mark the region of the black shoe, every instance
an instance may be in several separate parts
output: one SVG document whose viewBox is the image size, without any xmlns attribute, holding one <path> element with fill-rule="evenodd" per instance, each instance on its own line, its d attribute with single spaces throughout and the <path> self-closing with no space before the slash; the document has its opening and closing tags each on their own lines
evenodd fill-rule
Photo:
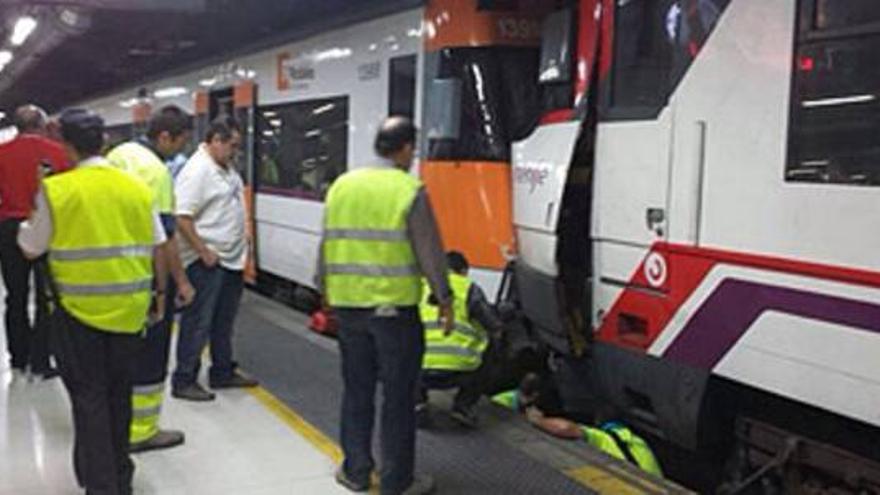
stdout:
<svg viewBox="0 0 880 495">
<path fill-rule="evenodd" d="M 478 425 L 478 418 L 473 408 L 473 407 L 454 406 L 450 414 L 453 420 L 454 420 L 462 426 L 469 428 L 476 428 Z"/>
<path fill-rule="evenodd" d="M 172 396 L 176 398 L 190 401 L 201 402 L 213 401 L 215 398 L 215 394 L 206 390 L 199 383 L 193 383 L 189 385 L 180 387 L 173 387 L 172 392 Z"/>
<path fill-rule="evenodd" d="M 50 367 L 45 369 L 31 372 L 33 377 L 42 381 L 47 381 L 60 376 L 60 371 L 56 368 Z"/>
<path fill-rule="evenodd" d="M 258 386 L 259 382 L 237 370 L 227 379 L 219 380 L 210 379 L 210 387 L 213 389 L 240 388 L 250 388 Z"/>
<path fill-rule="evenodd" d="M 362 493 L 369 491 L 369 483 L 357 483 L 350 479 L 345 473 L 342 467 L 339 467 L 335 474 L 335 479 L 337 483 L 349 490 L 353 492 Z"/>
<path fill-rule="evenodd" d="M 132 443 L 129 448 L 129 453 L 136 453 L 170 448 L 181 445 L 185 442 L 185 436 L 183 432 L 174 430 L 159 430 L 158 433 L 149 439 L 140 442 Z"/>
</svg>

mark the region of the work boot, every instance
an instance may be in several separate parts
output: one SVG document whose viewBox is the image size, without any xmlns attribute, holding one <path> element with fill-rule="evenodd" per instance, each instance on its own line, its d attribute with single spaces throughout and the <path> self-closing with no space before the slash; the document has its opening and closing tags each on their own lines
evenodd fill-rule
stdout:
<svg viewBox="0 0 880 495">
<path fill-rule="evenodd" d="M 467 428 L 476 428 L 478 425 L 478 418 L 473 407 L 459 406 L 453 406 L 450 416 L 459 424 Z"/>
<path fill-rule="evenodd" d="M 159 430 L 158 433 L 149 439 L 131 444 L 129 450 L 130 453 L 136 453 L 169 448 L 184 444 L 185 436 L 183 432 L 174 430 Z"/>
<path fill-rule="evenodd" d="M 345 473 L 343 468 L 339 467 L 335 474 L 335 479 L 337 483 L 349 490 L 353 492 L 360 493 L 369 492 L 369 482 L 365 484 L 357 483 L 349 478 Z"/>
<path fill-rule="evenodd" d="M 199 383 L 192 383 L 192 384 L 180 387 L 173 387 L 172 392 L 172 396 L 179 399 L 200 402 L 213 401 L 215 398 L 215 394 L 206 390 Z"/>
<path fill-rule="evenodd" d="M 220 380 L 210 380 L 210 387 L 213 389 L 240 388 L 251 388 L 259 385 L 258 381 L 237 370 L 236 369 L 228 379 Z"/>
<path fill-rule="evenodd" d="M 425 495 L 433 493 L 436 487 L 433 477 L 429 475 L 420 474 L 416 474 L 410 486 L 402 492 L 402 495 Z"/>
</svg>

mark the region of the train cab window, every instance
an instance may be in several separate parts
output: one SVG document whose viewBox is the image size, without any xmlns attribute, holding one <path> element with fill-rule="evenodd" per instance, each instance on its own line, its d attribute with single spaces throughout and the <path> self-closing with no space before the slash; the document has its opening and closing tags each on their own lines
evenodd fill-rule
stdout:
<svg viewBox="0 0 880 495">
<path fill-rule="evenodd" d="M 801 22 L 802 27 L 797 36 L 793 70 L 793 86 L 790 116 L 789 150 L 785 176 L 787 181 L 875 186 L 880 185 L 880 53 L 880 27 L 854 32 L 841 25 L 847 19 L 855 21 L 871 12 L 875 19 L 880 18 L 880 5 L 872 2 L 873 9 L 866 8 L 866 1 L 830 2 L 819 0 L 816 5 L 814 22 Z M 803 8 L 802 15 L 808 15 L 809 9 Z M 844 5 L 852 7 L 851 12 L 843 9 Z M 816 36 L 816 30 L 822 30 L 821 36 Z"/>
<path fill-rule="evenodd" d="M 410 119 L 414 118 L 415 108 L 416 82 L 416 74 L 417 58 L 414 54 L 409 56 L 398 57 L 390 59 L 389 72 L 389 115 L 400 115 L 409 117 Z"/>
<path fill-rule="evenodd" d="M 333 181 L 345 171 L 347 161 L 349 104 L 347 96 L 271 106 L 260 107 L 257 112 L 257 188 L 260 192 L 279 194 L 317 200 L 322 200 Z"/>
<path fill-rule="evenodd" d="M 662 109 L 705 43 L 730 0 L 617 0 L 615 18 L 614 65 L 610 101 L 612 109 L 632 118 L 654 118 Z"/>
<path fill-rule="evenodd" d="M 540 118 L 541 106 L 537 84 L 540 53 L 537 48 L 492 47 L 488 48 L 463 48 L 445 49 L 440 54 L 439 69 L 435 77 L 442 80 L 455 80 L 461 82 L 460 123 L 457 139 L 430 139 L 428 145 L 428 159 L 445 160 L 510 161 L 510 142 L 522 139 L 531 133 Z"/>
</svg>

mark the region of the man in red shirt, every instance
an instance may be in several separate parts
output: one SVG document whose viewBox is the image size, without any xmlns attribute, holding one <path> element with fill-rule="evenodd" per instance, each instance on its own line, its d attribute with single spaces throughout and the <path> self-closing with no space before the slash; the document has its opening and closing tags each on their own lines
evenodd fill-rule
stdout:
<svg viewBox="0 0 880 495">
<path fill-rule="evenodd" d="M 17 244 L 18 225 L 29 216 L 34 207 L 34 201 L 43 167 L 49 168 L 46 172 L 60 172 L 70 167 L 64 147 L 46 137 L 47 116 L 43 110 L 33 105 L 26 105 L 16 110 L 14 122 L 19 134 L 16 138 L 0 146 L 0 269 L 6 290 L 6 302 L 5 325 L 8 349 L 14 378 L 24 377 L 29 367 L 32 374 L 50 378 L 57 374 L 50 366 L 47 340 L 46 315 L 48 307 L 41 277 L 37 277 L 37 314 L 35 325 L 31 326 L 27 308 L 30 289 L 30 275 L 33 269 L 33 263 L 27 260 Z"/>
</svg>

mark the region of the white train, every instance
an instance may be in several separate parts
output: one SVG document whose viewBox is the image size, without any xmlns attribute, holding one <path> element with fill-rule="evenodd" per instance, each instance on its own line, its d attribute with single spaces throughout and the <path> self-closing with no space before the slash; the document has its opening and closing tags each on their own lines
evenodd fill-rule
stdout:
<svg viewBox="0 0 880 495">
<path fill-rule="evenodd" d="M 877 145 L 880 29 L 880 5 L 874 0 L 583 0 L 563 2 L 432 0 L 423 8 L 344 28 L 152 83 L 145 90 L 154 107 L 173 102 L 196 113 L 200 126 L 219 111 L 236 112 L 250 124 L 244 171 L 252 187 L 259 271 L 306 287 L 312 283 L 324 193 L 334 178 L 349 168 L 371 164 L 375 125 L 388 113 L 413 115 L 423 126 L 420 173 L 430 191 L 447 247 L 463 250 L 478 269 L 479 280 L 492 292 L 507 262 L 513 258 L 506 295 L 517 303 L 539 339 L 557 352 L 560 372 L 626 410 L 629 420 L 689 449 L 726 453 L 734 443 L 747 455 L 737 465 L 743 473 L 784 452 L 787 467 L 808 471 L 810 481 L 830 479 L 851 489 L 880 490 L 880 263 L 880 231 L 871 213 L 880 200 L 880 149 Z M 90 103 L 123 133 L 147 113 L 135 87 Z M 567 399 L 576 407 L 579 390 L 567 388 Z"/>
</svg>

